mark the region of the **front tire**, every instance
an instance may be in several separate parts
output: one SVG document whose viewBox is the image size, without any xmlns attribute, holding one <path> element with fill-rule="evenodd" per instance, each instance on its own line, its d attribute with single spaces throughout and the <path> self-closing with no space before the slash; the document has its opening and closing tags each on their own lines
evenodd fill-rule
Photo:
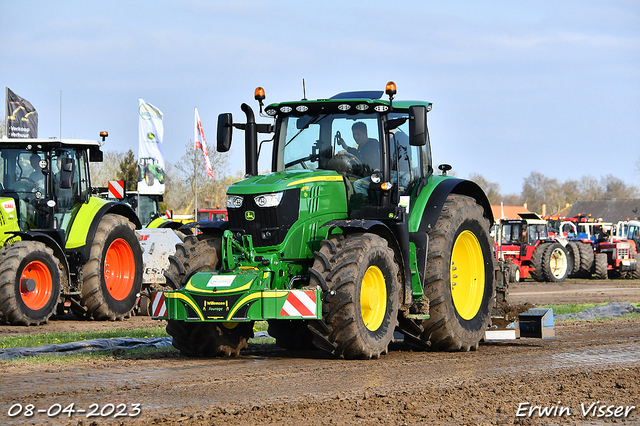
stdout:
<svg viewBox="0 0 640 426">
<path fill-rule="evenodd" d="M 4 320 L 12 325 L 39 325 L 47 322 L 58 305 L 61 289 L 61 266 L 59 261 L 54 255 L 52 250 L 44 244 L 33 241 L 20 241 L 5 247 L 0 256 L 0 311 Z"/>
<path fill-rule="evenodd" d="M 392 340 L 394 331 L 398 323 L 399 295 L 398 267 L 394 259 L 394 253 L 388 246 L 387 241 L 375 234 L 365 233 L 345 236 L 336 235 L 322 241 L 320 250 L 314 253 L 314 262 L 310 272 L 310 287 L 320 286 L 323 290 L 323 319 L 318 321 L 310 321 L 310 330 L 314 335 L 313 342 L 315 346 L 336 356 L 348 359 L 371 359 L 387 353 L 389 344 Z"/>
<path fill-rule="evenodd" d="M 241 350 L 248 347 L 247 340 L 253 336 L 253 322 L 234 322 L 230 323 L 210 322 L 189 322 L 174 320 L 169 320 L 166 329 L 168 334 L 172 336 L 172 344 L 183 356 L 192 357 L 223 357 L 238 356 Z"/>
<path fill-rule="evenodd" d="M 518 265 L 512 262 L 509 266 L 509 282 L 512 283 L 516 283 L 520 281 L 520 270 Z"/>
<path fill-rule="evenodd" d="M 490 321 L 491 312 L 495 303 L 495 294 L 494 269 L 491 238 L 488 231 L 490 226 L 482 208 L 472 198 L 459 195 L 449 195 L 442 209 L 437 223 L 429 233 L 428 262 L 427 268 L 429 272 L 426 279 L 425 292 L 430 304 L 430 318 L 422 322 L 424 330 L 420 338 L 430 345 L 430 350 L 447 351 L 463 351 L 476 350 Z"/>
<path fill-rule="evenodd" d="M 192 357 L 221 357 L 238 356 L 241 350 L 247 348 L 249 338 L 253 337 L 253 322 L 189 322 L 169 319 L 166 330 L 173 338 L 173 346 L 180 351 L 182 355 Z M 183 242 L 176 245 L 176 253 L 169 257 L 170 265 L 165 272 L 166 286 L 176 289 L 182 288 L 193 274 L 202 271 L 213 271 L 218 269 L 219 261 L 218 253 L 221 249 L 221 241 L 219 237 L 211 237 L 204 234 L 197 236 L 191 235 L 184 238 Z"/>
<path fill-rule="evenodd" d="M 81 304 L 86 307 L 86 316 L 92 317 L 96 320 L 121 320 L 129 316 L 136 306 L 137 296 L 141 292 L 143 269 L 142 252 L 134 226 L 129 220 L 122 216 L 113 214 L 106 214 L 100 221 L 91 246 L 90 259 L 83 267 L 83 275 L 84 279 L 82 291 Z"/>
<path fill-rule="evenodd" d="M 207 270 L 211 271 L 219 269 L 219 254 L 221 251 L 221 239 L 218 237 L 212 237 L 202 234 L 197 236 L 191 235 L 184 237 L 182 242 L 175 245 L 176 252 L 169 257 L 169 266 L 165 272 L 166 285 L 172 289 L 181 289 L 186 283 L 191 275 L 202 270 Z M 189 265 L 189 275 L 187 272 L 187 265 Z"/>
</svg>

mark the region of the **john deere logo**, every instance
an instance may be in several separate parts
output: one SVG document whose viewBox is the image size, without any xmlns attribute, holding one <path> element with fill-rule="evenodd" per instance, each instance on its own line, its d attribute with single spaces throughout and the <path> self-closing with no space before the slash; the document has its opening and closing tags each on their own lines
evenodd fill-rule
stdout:
<svg viewBox="0 0 640 426">
<path fill-rule="evenodd" d="M 255 218 L 255 212 L 251 211 L 246 211 L 245 214 L 245 219 L 249 221 L 253 221 Z"/>
</svg>

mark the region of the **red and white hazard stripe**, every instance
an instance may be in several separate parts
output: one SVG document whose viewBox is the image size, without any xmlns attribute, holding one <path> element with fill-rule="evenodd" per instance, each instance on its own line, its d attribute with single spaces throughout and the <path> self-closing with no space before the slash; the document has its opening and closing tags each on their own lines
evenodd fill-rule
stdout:
<svg viewBox="0 0 640 426">
<path fill-rule="evenodd" d="M 152 299 L 152 317 L 162 317 L 166 316 L 166 307 L 165 300 L 163 292 L 153 292 Z"/>
<path fill-rule="evenodd" d="M 108 190 L 110 194 L 110 196 L 117 199 L 121 199 L 124 198 L 124 181 L 108 181 Z"/>
<path fill-rule="evenodd" d="M 317 304 L 316 299 L 316 292 L 313 290 L 291 290 L 286 300 L 280 313 L 280 316 L 312 317 L 316 317 L 316 308 Z"/>
</svg>

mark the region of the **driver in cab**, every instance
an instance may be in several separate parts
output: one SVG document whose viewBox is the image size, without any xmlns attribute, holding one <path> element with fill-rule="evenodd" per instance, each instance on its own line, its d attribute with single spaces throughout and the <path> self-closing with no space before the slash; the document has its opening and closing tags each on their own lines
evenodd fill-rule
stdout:
<svg viewBox="0 0 640 426">
<path fill-rule="evenodd" d="M 381 168 L 380 159 L 379 144 L 378 140 L 368 137 L 367 125 L 363 122 L 355 122 L 352 127 L 352 135 L 358 147 L 354 148 L 347 145 L 341 137 L 337 142 L 344 150 L 358 159 L 363 165 L 368 166 L 369 172 Z"/>
</svg>

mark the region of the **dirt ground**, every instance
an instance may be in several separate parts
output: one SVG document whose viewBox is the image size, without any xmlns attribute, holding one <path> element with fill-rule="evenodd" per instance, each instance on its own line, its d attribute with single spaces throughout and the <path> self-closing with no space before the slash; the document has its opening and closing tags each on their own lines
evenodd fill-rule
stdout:
<svg viewBox="0 0 640 426">
<path fill-rule="evenodd" d="M 613 422 L 640 425 L 640 320 L 616 320 L 600 322 L 556 323 L 556 338 L 552 340 L 524 339 L 483 343 L 477 352 L 461 353 L 414 352 L 398 343 L 380 360 L 350 361 L 323 358 L 317 353 L 290 353 L 274 347 L 252 346 L 239 357 L 226 359 L 189 359 L 173 354 L 135 361 L 120 358 L 49 365 L 0 363 L 0 424 L 18 424 L 229 425 L 407 424 L 483 425 L 496 424 L 566 424 L 587 425 Z M 563 284 L 520 283 L 510 288 L 511 303 L 574 303 L 620 301 L 640 302 L 640 281 L 571 281 Z M 158 324 L 148 318 L 135 317 L 126 321 L 109 323 L 57 320 L 39 328 L 0 326 L 0 334 L 139 327 Z M 76 411 L 71 415 L 48 416 L 73 403 Z M 29 417 L 24 414 L 28 403 L 33 405 L 34 415 Z M 113 407 L 123 416 L 109 414 Z"/>
</svg>

